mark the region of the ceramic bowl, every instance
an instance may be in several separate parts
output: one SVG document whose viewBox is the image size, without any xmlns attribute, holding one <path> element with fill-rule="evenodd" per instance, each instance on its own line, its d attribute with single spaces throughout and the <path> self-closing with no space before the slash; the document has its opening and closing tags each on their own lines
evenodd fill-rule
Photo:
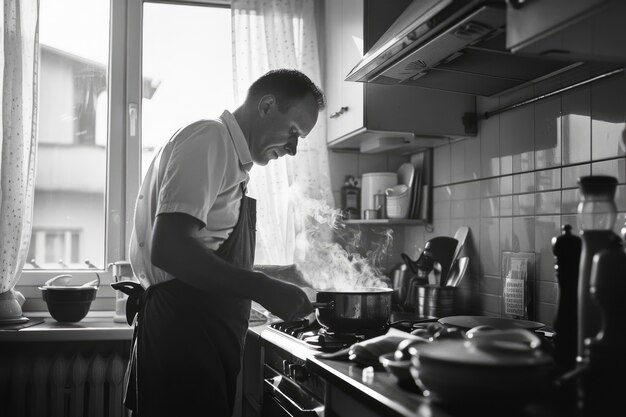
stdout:
<svg viewBox="0 0 626 417">
<path fill-rule="evenodd" d="M 420 391 L 414 380 L 410 372 L 411 364 L 411 360 L 401 360 L 399 361 L 394 358 L 394 352 L 381 355 L 379 359 L 384 368 L 397 379 L 399 385 L 412 391 Z"/>
<path fill-rule="evenodd" d="M 78 322 L 86 316 L 90 308 L 92 301 L 96 298 L 97 287 L 87 286 L 55 286 L 45 287 L 40 287 L 43 299 L 46 303 L 51 316 L 58 322 Z"/>
</svg>

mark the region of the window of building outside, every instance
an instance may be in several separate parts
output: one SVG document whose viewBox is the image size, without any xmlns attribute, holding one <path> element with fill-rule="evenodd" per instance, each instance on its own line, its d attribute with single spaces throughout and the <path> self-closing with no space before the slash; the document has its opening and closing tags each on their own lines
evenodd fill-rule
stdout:
<svg viewBox="0 0 626 417">
<path fill-rule="evenodd" d="M 21 284 L 35 285 L 55 272 L 71 270 L 76 273 L 107 270 L 108 263 L 124 259 L 136 192 L 153 156 L 178 128 L 194 120 L 218 117 L 224 109 L 233 109 L 233 101 L 230 11 L 228 7 L 188 2 L 170 3 L 135 0 L 116 2 L 109 0 L 40 0 L 39 32 L 40 50 L 38 120 L 38 147 L 32 235 Z M 138 109 L 140 126 L 127 126 L 126 110 L 132 101 L 142 101 Z M 135 74 L 127 68 L 141 68 Z M 133 90 L 138 92 L 136 100 L 132 98 Z M 129 134 L 134 129 L 138 134 Z"/>
</svg>

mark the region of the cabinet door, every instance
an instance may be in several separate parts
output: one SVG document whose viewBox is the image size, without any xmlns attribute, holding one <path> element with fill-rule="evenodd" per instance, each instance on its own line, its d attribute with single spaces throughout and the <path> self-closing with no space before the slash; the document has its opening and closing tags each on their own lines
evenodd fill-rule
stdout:
<svg viewBox="0 0 626 417">
<path fill-rule="evenodd" d="M 364 84 L 360 82 L 343 81 L 352 68 L 362 59 L 364 51 L 364 0 L 342 0 L 342 31 L 341 42 L 342 46 L 341 63 L 341 77 L 342 107 L 347 108 L 340 116 L 341 122 L 341 128 L 340 135 L 344 135 L 360 128 L 364 126 Z"/>
<path fill-rule="evenodd" d="M 342 6 L 341 1 L 334 0 L 325 2 L 326 50 L 326 85 L 325 92 L 327 100 L 326 114 L 327 130 L 327 141 L 329 142 L 339 137 L 341 130 L 341 119 L 339 112 L 342 105 L 341 89 L 341 85 L 343 81 L 342 76 L 341 58 L 342 50 L 342 24 L 341 20 Z"/>
<path fill-rule="evenodd" d="M 517 8 L 509 6 L 507 10 L 506 41 L 507 48 L 514 52 L 522 51 L 533 53 L 546 53 L 546 51 L 569 49 L 567 45 L 563 45 L 563 40 L 557 33 L 603 10 L 601 8 L 611 2 L 607 0 L 552 0 L 523 3 Z M 588 33 L 581 33 L 577 41 L 583 44 L 593 42 Z M 573 49 L 575 51 L 577 47 L 575 45 Z"/>
</svg>

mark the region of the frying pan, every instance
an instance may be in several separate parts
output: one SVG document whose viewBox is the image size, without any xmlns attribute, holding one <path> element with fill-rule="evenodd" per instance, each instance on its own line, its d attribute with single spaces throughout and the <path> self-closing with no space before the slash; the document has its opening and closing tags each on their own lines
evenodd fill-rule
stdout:
<svg viewBox="0 0 626 417">
<path fill-rule="evenodd" d="M 546 325 L 539 322 L 524 320 L 498 317 L 484 316 L 463 316 L 451 316 L 438 319 L 438 322 L 442 324 L 460 328 L 464 330 L 468 330 L 477 326 L 484 325 L 491 326 L 499 330 L 503 330 L 515 328 L 521 328 L 531 330 L 535 330 L 543 327 Z"/>
</svg>

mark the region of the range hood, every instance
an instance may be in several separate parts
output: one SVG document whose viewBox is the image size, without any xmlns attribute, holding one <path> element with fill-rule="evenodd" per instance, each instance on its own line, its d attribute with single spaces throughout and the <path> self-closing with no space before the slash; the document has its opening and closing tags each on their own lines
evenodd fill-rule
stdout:
<svg viewBox="0 0 626 417">
<path fill-rule="evenodd" d="M 574 67 L 579 63 L 535 57 L 515 55 L 506 50 L 506 5 L 504 1 L 456 0 L 414 0 L 346 77 L 346 81 L 354 81 L 390 85 L 402 85 L 422 87 L 489 97 L 556 74 Z"/>
</svg>

